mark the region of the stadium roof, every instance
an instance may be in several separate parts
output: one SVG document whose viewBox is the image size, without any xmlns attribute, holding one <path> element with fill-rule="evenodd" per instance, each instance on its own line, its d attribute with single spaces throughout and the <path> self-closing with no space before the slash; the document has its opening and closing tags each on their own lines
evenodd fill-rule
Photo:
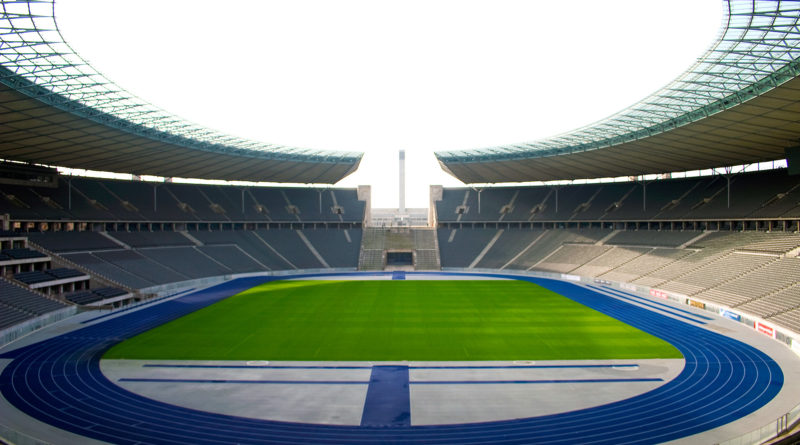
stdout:
<svg viewBox="0 0 800 445">
<path fill-rule="evenodd" d="M 226 135 L 182 120 L 132 95 L 100 74 L 71 49 L 60 34 L 54 18 L 54 0 L 0 0 L 0 147 L 0 159 L 115 172 L 191 178 L 302 183 L 335 183 L 356 170 L 362 157 L 362 153 L 321 151 L 267 144 Z"/>
<path fill-rule="evenodd" d="M 436 152 L 437 157 L 443 169 L 466 183 L 521 182 L 625 176 L 691 170 L 782 159 L 786 148 L 800 145 L 800 1 L 725 0 L 726 13 L 718 39 L 700 59 L 677 79 L 659 91 L 615 115 L 585 127 L 551 138 L 528 143 L 461 151 Z"/>
</svg>

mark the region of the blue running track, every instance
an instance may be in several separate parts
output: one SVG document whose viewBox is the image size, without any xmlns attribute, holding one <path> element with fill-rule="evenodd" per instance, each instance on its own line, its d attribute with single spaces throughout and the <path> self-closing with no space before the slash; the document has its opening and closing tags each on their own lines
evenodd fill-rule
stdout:
<svg viewBox="0 0 800 445">
<path fill-rule="evenodd" d="M 504 443 L 601 444 L 656 443 L 677 439 L 711 429 L 739 419 L 763 406 L 778 394 L 783 384 L 783 374 L 777 363 L 760 351 L 744 343 L 567 282 L 514 276 L 492 275 L 534 282 L 576 301 L 661 338 L 676 346 L 685 357 L 685 367 L 675 379 L 652 391 L 624 400 L 592 408 L 532 418 L 459 425 L 413 426 L 400 422 L 377 426 L 339 426 L 280 422 L 237 417 L 194 410 L 158 402 L 127 391 L 107 379 L 100 370 L 100 360 L 105 351 L 116 343 L 271 279 L 267 277 L 242 278 L 137 311 L 131 312 L 0 356 L 13 359 L 0 375 L 0 391 L 8 401 L 31 417 L 77 434 L 113 443 L 162 443 L 185 444 L 259 443 L 374 444 L 399 443 L 433 444 L 452 443 Z"/>
</svg>

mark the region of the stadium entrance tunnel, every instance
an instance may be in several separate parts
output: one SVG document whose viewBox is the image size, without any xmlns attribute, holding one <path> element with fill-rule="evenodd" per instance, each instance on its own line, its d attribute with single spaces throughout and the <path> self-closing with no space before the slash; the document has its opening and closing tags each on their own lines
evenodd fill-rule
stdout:
<svg viewBox="0 0 800 445">
<path fill-rule="evenodd" d="M 413 253 L 412 251 L 387 251 L 386 265 L 387 267 L 406 266 L 414 266 Z"/>
<path fill-rule="evenodd" d="M 429 362 L 374 363 L 256 362 L 250 363 L 152 361 L 128 364 L 126 369 L 100 363 L 103 355 L 114 345 L 251 288 L 276 279 L 360 279 L 366 277 L 391 280 L 392 273 L 301 274 L 290 277 L 263 276 L 240 278 L 146 307 L 86 321 L 85 327 L 3 353 L 0 358 L 8 362 L 0 375 L 0 390 L 7 402 L 34 419 L 81 436 L 116 443 L 354 443 L 586 443 L 656 443 L 685 438 L 737 421 L 767 405 L 784 387 L 784 373 L 777 361 L 755 347 L 707 328 L 714 323 L 695 314 L 672 311 L 651 301 L 641 305 L 585 285 L 548 279 L 501 274 L 407 273 L 405 279 L 510 279 L 534 283 L 585 306 L 668 342 L 683 354 L 682 366 L 662 382 L 637 382 L 653 378 L 636 374 L 649 365 L 645 359 L 604 363 L 513 361 L 504 364 Z M 650 390 L 619 400 L 523 418 L 457 423 L 444 419 L 415 423 L 415 412 L 422 410 L 414 396 L 444 385 L 481 388 L 524 385 L 530 388 L 551 384 L 574 389 L 590 380 L 603 381 L 604 386 L 655 383 Z M 245 394 L 258 387 L 281 384 L 291 388 L 362 387 L 363 412 L 335 424 L 324 418 L 306 422 L 253 418 L 240 411 L 223 413 L 161 401 L 129 390 L 134 386 L 154 388 L 175 386 L 178 374 L 186 385 L 233 388 Z M 344 399 L 346 391 L 310 391 L 305 394 L 319 403 Z M 490 374 L 501 367 L 517 375 L 499 382 Z M 547 377 L 520 379 L 520 373 L 550 372 Z M 532 400 L 545 405 L 547 400 Z"/>
</svg>

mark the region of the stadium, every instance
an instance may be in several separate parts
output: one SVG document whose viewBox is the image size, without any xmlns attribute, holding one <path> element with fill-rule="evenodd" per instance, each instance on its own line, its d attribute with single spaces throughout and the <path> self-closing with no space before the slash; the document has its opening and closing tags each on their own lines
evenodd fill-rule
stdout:
<svg viewBox="0 0 800 445">
<path fill-rule="evenodd" d="M 95 70 L 68 45 L 56 25 L 54 0 L 0 0 L 0 441 L 14 444 L 129 443 L 604 443 L 795 443 L 800 421 L 800 1 L 723 0 L 724 19 L 717 38 L 702 57 L 669 85 L 606 119 L 551 138 L 512 145 L 435 153 L 440 167 L 466 186 L 430 186 L 429 209 L 406 209 L 401 184 L 399 209 L 373 209 L 370 186 L 335 187 L 359 168 L 363 153 L 314 150 L 248 140 L 191 124 L 132 95 Z M 128 180 L 63 173 L 65 168 L 127 174 Z"/>
</svg>

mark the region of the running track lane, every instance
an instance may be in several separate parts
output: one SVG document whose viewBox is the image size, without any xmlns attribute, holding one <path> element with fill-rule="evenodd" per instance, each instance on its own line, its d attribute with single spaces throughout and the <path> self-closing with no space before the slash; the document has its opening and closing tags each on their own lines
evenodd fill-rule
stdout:
<svg viewBox="0 0 800 445">
<path fill-rule="evenodd" d="M 148 399 L 125 390 L 108 380 L 100 370 L 100 358 L 109 347 L 125 339 L 271 279 L 267 277 L 239 279 L 118 317 L 5 354 L 1 358 L 14 358 L 0 375 L 0 390 L 8 401 L 32 417 L 74 433 L 114 443 L 178 443 L 195 444 L 246 443 L 317 443 L 340 444 L 405 443 L 431 444 L 448 443 L 590 443 L 597 444 L 656 443 L 676 439 L 711 429 L 736 420 L 763 406 L 779 392 L 783 383 L 783 375 L 778 365 L 764 353 L 744 343 L 570 283 L 552 280 L 491 274 L 496 277 L 517 279 L 536 283 L 670 342 L 685 356 L 685 367 L 675 379 L 656 389 L 632 398 L 588 409 L 531 418 L 461 425 L 373 427 L 319 425 L 258 420 L 211 413 L 175 406 Z"/>
</svg>

